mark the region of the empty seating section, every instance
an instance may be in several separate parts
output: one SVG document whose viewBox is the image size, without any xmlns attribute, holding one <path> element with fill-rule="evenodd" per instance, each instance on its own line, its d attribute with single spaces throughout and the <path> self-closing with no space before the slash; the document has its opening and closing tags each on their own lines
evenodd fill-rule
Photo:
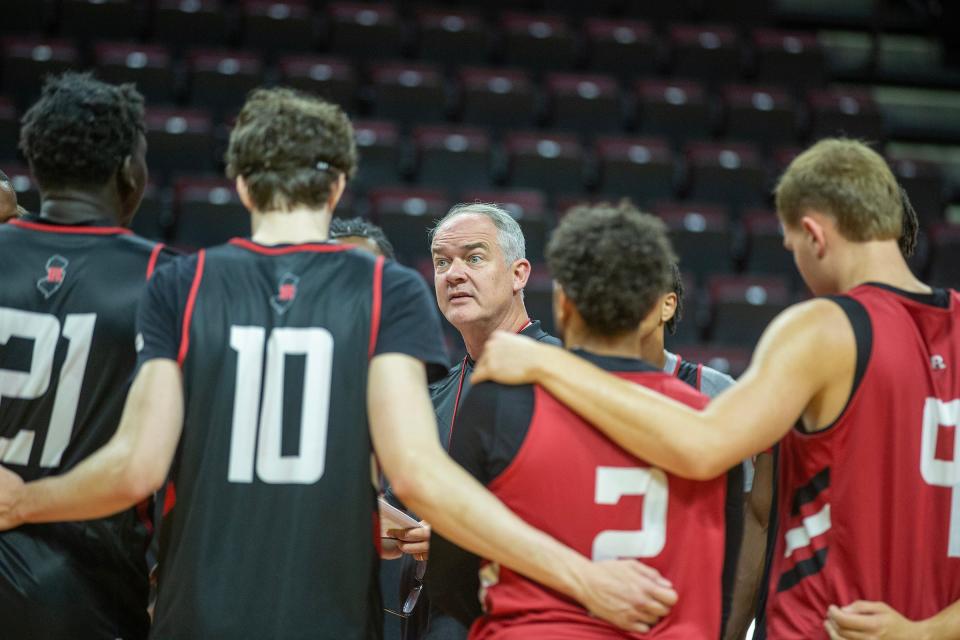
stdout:
<svg viewBox="0 0 960 640">
<path fill-rule="evenodd" d="M 777 177 L 797 153 L 820 137 L 842 135 L 866 139 L 884 152 L 919 216 L 923 236 L 911 267 L 935 284 L 956 285 L 960 278 L 960 226 L 947 212 L 960 201 L 960 155 L 942 117 L 925 120 L 920 112 L 904 126 L 904 106 L 890 110 L 883 59 L 871 62 L 870 43 L 883 41 L 867 30 L 888 28 L 881 12 L 872 26 L 788 13 L 772 0 L 581 1 L 323 2 L 312 0 L 41 0 L 0 0 L 0 161 L 26 209 L 37 209 L 40 194 L 18 149 L 19 119 L 39 93 L 43 77 L 69 69 L 90 70 L 109 82 L 135 84 L 145 97 L 150 180 L 134 229 L 191 250 L 249 232 L 249 221 L 230 181 L 223 178 L 223 153 L 237 109 L 251 88 L 279 84 L 320 95 L 342 106 L 354 121 L 360 165 L 336 214 L 366 216 L 383 226 L 402 259 L 432 278 L 426 231 L 455 202 L 496 202 L 507 208 L 523 228 L 535 273 L 526 290 L 527 309 L 549 327 L 551 283 L 542 257 L 552 228 L 572 204 L 630 199 L 662 218 L 670 231 L 683 270 L 686 293 L 684 319 L 667 343 L 688 357 L 739 374 L 762 328 L 775 313 L 802 295 L 803 287 L 782 237 L 771 194 Z M 927 81 L 956 101 L 956 74 L 938 75 L 935 69 L 915 78 L 901 74 L 896 82 L 922 89 Z M 932 34 L 922 20 L 889 27 L 924 39 Z"/>
</svg>

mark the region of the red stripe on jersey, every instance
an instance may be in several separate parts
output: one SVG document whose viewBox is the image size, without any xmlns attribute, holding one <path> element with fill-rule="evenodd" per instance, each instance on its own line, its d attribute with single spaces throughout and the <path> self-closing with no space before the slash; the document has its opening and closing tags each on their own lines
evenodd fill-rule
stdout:
<svg viewBox="0 0 960 640">
<path fill-rule="evenodd" d="M 698 391 L 702 391 L 702 380 L 703 364 L 698 364 L 697 369 L 696 388 Z"/>
<path fill-rule="evenodd" d="M 382 284 L 383 268 L 385 259 L 382 255 L 376 258 L 373 280 L 371 323 L 368 353 L 368 358 L 373 358 L 379 331 L 382 300 Z"/>
<path fill-rule="evenodd" d="M 146 276 L 147 281 L 151 278 L 156 266 L 160 252 L 162 251 L 165 246 L 163 243 L 156 244 L 151 253 L 147 267 Z"/>
<path fill-rule="evenodd" d="M 200 283 L 202 278 L 205 260 L 205 251 L 201 249 L 198 253 L 198 261 L 195 274 L 185 307 L 181 337 L 180 347 L 177 360 L 178 364 L 181 368 L 187 355 L 189 347 L 189 334 L 191 321 L 194 307 Z"/>
<path fill-rule="evenodd" d="M 265 255 L 283 255 L 301 252 L 337 252 L 350 250 L 354 247 L 347 245 L 334 245 L 313 243 L 309 243 L 280 247 L 272 247 L 264 246 L 243 238 L 234 238 L 229 240 L 229 244 Z"/>
<path fill-rule="evenodd" d="M 164 498 L 163 511 L 162 510 L 163 517 L 166 517 L 174 507 L 176 502 L 176 493 L 174 481 L 168 481 Z"/>
<path fill-rule="evenodd" d="M 683 361 L 681 356 L 678 353 L 676 356 L 676 362 L 675 367 L 671 375 L 675 377 L 678 376 L 681 368 L 681 365 Z M 699 384 L 698 387 L 699 389 Z"/>
<path fill-rule="evenodd" d="M 134 233 L 128 229 L 121 227 L 73 226 L 54 224 L 47 224 L 22 220 L 18 219 L 8 221 L 11 225 L 31 230 L 50 233 L 82 234 L 95 235 L 131 235 Z"/>
</svg>

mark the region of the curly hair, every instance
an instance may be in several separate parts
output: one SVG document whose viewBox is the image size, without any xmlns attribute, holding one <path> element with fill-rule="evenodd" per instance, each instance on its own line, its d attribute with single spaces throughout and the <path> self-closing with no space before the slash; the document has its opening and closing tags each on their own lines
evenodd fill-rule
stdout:
<svg viewBox="0 0 960 640">
<path fill-rule="evenodd" d="M 673 284 L 673 268 L 676 258 L 667 236 L 665 225 L 657 218 L 640 212 L 627 200 L 615 205 L 605 203 L 593 206 L 579 206 L 571 209 L 553 234 L 547 248 L 546 257 L 553 276 L 573 303 L 590 329 L 602 335 L 615 335 L 635 329 L 649 313 L 659 299 Z"/>
<path fill-rule="evenodd" d="M 338 177 L 342 174 L 349 180 L 356 171 L 357 155 L 353 129 L 348 118 L 338 106 L 315 97 L 287 88 L 255 89 L 248 97 L 232 130 L 226 155 L 227 173 L 229 178 L 243 177 L 256 211 L 288 211 L 299 206 L 318 208 L 325 204 Z"/>
<path fill-rule="evenodd" d="M 919 222 L 917 213 L 914 208 L 905 189 L 900 185 L 900 193 L 903 210 L 902 232 L 898 241 L 898 245 L 904 258 L 909 258 L 913 256 L 917 247 L 919 231 Z"/>
<path fill-rule="evenodd" d="M 31 106 L 22 118 L 19 147 L 29 163 L 32 172 L 41 188 L 73 186 L 90 187 L 103 185 L 118 171 L 125 159 L 133 153 L 139 136 L 145 131 L 143 98 L 132 84 L 113 85 L 99 81 L 89 73 L 66 72 L 46 79 L 39 100 Z"/>
<path fill-rule="evenodd" d="M 388 259 L 395 259 L 395 253 L 392 245 L 380 227 L 362 218 L 358 217 L 347 219 L 335 217 L 331 221 L 329 232 L 330 238 L 334 239 L 346 237 L 355 237 L 368 238 L 374 242 L 383 256 Z"/>
</svg>

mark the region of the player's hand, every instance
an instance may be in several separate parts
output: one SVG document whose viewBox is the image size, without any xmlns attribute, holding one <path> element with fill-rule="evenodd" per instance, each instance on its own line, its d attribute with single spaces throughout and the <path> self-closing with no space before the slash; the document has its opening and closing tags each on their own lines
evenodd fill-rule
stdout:
<svg viewBox="0 0 960 640">
<path fill-rule="evenodd" d="M 595 616 L 603 619 L 622 629 L 634 632 L 646 632 L 669 612 L 678 597 L 671 584 L 654 569 L 634 560 L 613 560 L 592 563 L 587 578 L 586 592 L 577 599 Z"/>
<path fill-rule="evenodd" d="M 397 545 L 400 551 L 405 554 L 412 555 L 417 560 L 422 561 L 427 559 L 429 552 L 429 543 L 431 532 L 430 524 L 425 521 L 420 521 L 420 527 L 405 529 L 392 529 L 387 532 L 389 536 L 397 539 Z"/>
<path fill-rule="evenodd" d="M 515 385 L 533 383 L 537 382 L 536 377 L 535 366 L 542 354 L 543 349 L 551 349 L 528 337 L 503 331 L 495 331 L 484 345 L 482 354 L 475 367 L 472 376 L 472 384 L 489 381 Z"/>
<path fill-rule="evenodd" d="M 831 640 L 916 640 L 922 637 L 919 623 L 908 620 L 886 603 L 880 602 L 857 601 L 842 608 L 832 605 L 828 609 L 824 625 Z"/>
<path fill-rule="evenodd" d="M 20 476 L 0 465 L 0 530 L 6 530 L 14 528 L 22 524 L 22 520 L 18 514 L 16 508 L 24 484 Z"/>
</svg>

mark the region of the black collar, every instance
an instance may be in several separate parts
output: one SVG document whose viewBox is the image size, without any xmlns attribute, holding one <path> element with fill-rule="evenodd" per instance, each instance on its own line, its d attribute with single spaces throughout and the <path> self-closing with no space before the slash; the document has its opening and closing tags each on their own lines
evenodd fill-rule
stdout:
<svg viewBox="0 0 960 640">
<path fill-rule="evenodd" d="M 604 370 L 612 372 L 646 372 L 663 373 L 660 369 L 640 359 L 596 354 L 582 349 L 575 349 L 571 352 Z"/>
</svg>

